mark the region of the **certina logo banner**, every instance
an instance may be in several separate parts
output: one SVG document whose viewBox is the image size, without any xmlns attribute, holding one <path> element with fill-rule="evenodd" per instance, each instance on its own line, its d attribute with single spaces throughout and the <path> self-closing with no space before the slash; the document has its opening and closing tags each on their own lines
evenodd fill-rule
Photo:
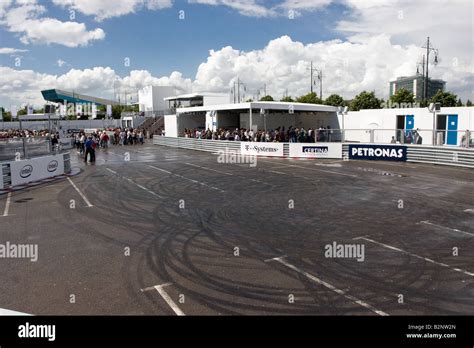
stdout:
<svg viewBox="0 0 474 348">
<path fill-rule="evenodd" d="M 30 177 L 33 172 L 33 167 L 30 165 L 26 165 L 20 170 L 20 174 L 21 178 L 26 178 Z"/>
<path fill-rule="evenodd" d="M 331 143 L 325 144 L 321 143 L 307 144 L 293 143 L 289 143 L 289 151 L 290 157 L 297 157 L 310 158 L 334 158 L 338 159 L 342 158 L 342 144 Z"/>
<path fill-rule="evenodd" d="M 396 161 L 407 161 L 407 150 L 406 146 L 400 146 L 378 145 L 349 145 L 349 159 L 375 160 Z"/>
<path fill-rule="evenodd" d="M 47 168 L 48 172 L 53 172 L 57 170 L 59 165 L 58 162 L 59 161 L 53 160 L 48 163 Z"/>
<path fill-rule="evenodd" d="M 283 156 L 283 144 L 277 143 L 268 143 L 270 144 L 262 143 L 241 143 L 241 154 L 246 155 L 251 155 L 274 156 Z"/>
<path fill-rule="evenodd" d="M 303 146 L 302 151 L 304 153 L 316 153 L 324 155 L 327 155 L 329 151 L 327 146 Z"/>
</svg>

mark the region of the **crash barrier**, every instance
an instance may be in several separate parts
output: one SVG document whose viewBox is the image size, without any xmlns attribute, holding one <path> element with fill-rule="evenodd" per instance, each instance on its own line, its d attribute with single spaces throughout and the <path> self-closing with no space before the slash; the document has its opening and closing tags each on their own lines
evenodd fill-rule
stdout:
<svg viewBox="0 0 474 348">
<path fill-rule="evenodd" d="M 341 158 L 351 160 L 376 160 L 403 161 L 454 166 L 470 168 L 474 168 L 474 149 L 468 149 L 456 147 L 444 146 L 409 145 L 403 144 L 343 143 L 268 143 L 229 141 L 188 138 L 181 138 L 158 136 L 153 136 L 153 144 L 193 150 L 212 152 L 233 152 L 237 154 L 299 158 Z"/>
<path fill-rule="evenodd" d="M 216 153 L 221 152 L 232 152 L 236 154 L 247 155 L 269 156 L 274 157 L 283 157 L 322 158 L 342 158 L 342 144 L 338 143 L 294 143 L 248 142 L 197 139 L 191 138 L 179 138 L 159 136 L 153 136 L 153 144 L 193 150 L 203 151 Z"/>
<path fill-rule="evenodd" d="M 19 160 L 51 154 L 56 154 L 65 150 L 73 149 L 74 145 L 74 138 L 60 138 L 58 144 L 52 147 L 50 140 L 45 137 L 29 137 L 27 138 L 20 138 L 0 139 L 0 161 Z"/>
<path fill-rule="evenodd" d="M 70 155 L 69 151 L 64 153 L 37 157 L 23 160 L 0 162 L 1 173 L 2 177 L 0 181 L 0 190 L 17 186 L 65 174 L 71 171 Z"/>
<path fill-rule="evenodd" d="M 465 149 L 453 147 L 454 148 L 442 147 L 432 147 L 428 146 L 424 147 L 419 147 L 411 145 L 407 146 L 407 162 L 415 162 L 446 165 L 470 168 L 474 168 L 474 149 Z"/>
</svg>

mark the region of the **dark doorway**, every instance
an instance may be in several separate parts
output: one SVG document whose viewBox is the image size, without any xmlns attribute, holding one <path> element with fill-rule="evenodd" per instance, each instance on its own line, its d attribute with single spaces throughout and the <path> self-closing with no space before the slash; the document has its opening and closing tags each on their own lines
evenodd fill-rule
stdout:
<svg viewBox="0 0 474 348">
<path fill-rule="evenodd" d="M 436 136 L 436 141 L 438 145 L 441 145 L 445 143 L 446 135 L 447 120 L 447 116 L 445 115 L 437 115 Z"/>
<path fill-rule="evenodd" d="M 399 115 L 397 116 L 396 133 L 396 140 L 399 142 L 401 142 L 401 136 L 405 127 L 405 115 Z"/>
</svg>

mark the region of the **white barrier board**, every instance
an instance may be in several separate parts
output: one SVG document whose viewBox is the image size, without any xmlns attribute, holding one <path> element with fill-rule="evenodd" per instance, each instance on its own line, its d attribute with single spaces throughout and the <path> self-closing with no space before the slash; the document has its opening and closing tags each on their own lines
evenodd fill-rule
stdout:
<svg viewBox="0 0 474 348">
<path fill-rule="evenodd" d="M 289 157 L 314 158 L 321 158 L 342 159 L 342 143 L 289 143 Z"/>
<path fill-rule="evenodd" d="M 18 161 L 14 161 L 10 162 L 11 176 L 11 184 L 14 186 L 40 180 L 51 177 L 64 174 L 64 158 L 63 154 L 57 155 L 47 156 Z"/>
<path fill-rule="evenodd" d="M 278 156 L 283 157 L 283 143 L 276 143 L 254 142 L 241 142 L 241 155 L 264 156 Z"/>
</svg>

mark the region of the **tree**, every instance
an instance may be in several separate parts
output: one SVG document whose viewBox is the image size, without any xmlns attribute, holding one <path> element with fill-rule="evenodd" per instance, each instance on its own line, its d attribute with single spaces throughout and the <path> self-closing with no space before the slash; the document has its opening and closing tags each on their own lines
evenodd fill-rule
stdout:
<svg viewBox="0 0 474 348">
<path fill-rule="evenodd" d="M 440 103 L 442 107 L 451 107 L 456 106 L 457 99 L 457 95 L 454 94 L 450 92 L 444 92 L 440 90 L 438 90 L 438 92 L 431 98 L 430 102 L 433 103 Z"/>
<path fill-rule="evenodd" d="M 321 104 L 323 104 L 322 100 L 315 94 L 317 93 L 312 92 L 298 98 L 297 99 L 296 101 L 300 103 Z"/>
<path fill-rule="evenodd" d="M 472 105 L 472 103 L 469 98 L 466 103 L 466 106 L 471 107 Z"/>
<path fill-rule="evenodd" d="M 6 111 L 4 107 L 0 107 L 1 111 L 2 111 L 3 121 L 6 122 L 10 122 L 11 120 L 11 113 L 7 111 Z"/>
<path fill-rule="evenodd" d="M 122 111 L 124 111 L 124 106 L 120 105 L 113 105 L 112 108 L 112 118 L 116 119 L 120 119 Z"/>
<path fill-rule="evenodd" d="M 345 106 L 346 104 L 344 100 L 340 95 L 336 94 L 331 94 L 324 102 L 324 104 L 334 106 Z"/>
<path fill-rule="evenodd" d="M 262 101 L 274 101 L 273 97 L 269 95 L 267 95 L 263 97 L 259 100 Z"/>
<path fill-rule="evenodd" d="M 281 102 L 294 102 L 294 99 L 290 97 L 292 96 L 285 96 L 287 97 L 283 97 L 281 100 Z"/>
<path fill-rule="evenodd" d="M 398 103 L 398 105 L 402 104 L 413 104 L 415 99 L 413 93 L 404 88 L 399 88 L 401 89 L 396 90 L 395 94 L 393 94 L 390 98 L 391 104 Z"/>
<path fill-rule="evenodd" d="M 456 104 L 456 106 L 461 107 L 463 106 L 462 100 L 459 98 Z"/>
<path fill-rule="evenodd" d="M 254 99 L 250 98 L 245 101 L 247 102 L 253 102 L 253 100 Z"/>
<path fill-rule="evenodd" d="M 381 100 L 376 97 L 374 91 L 370 92 L 364 91 L 359 94 L 351 101 L 350 106 L 350 110 L 353 111 L 358 111 L 362 109 L 376 109 L 381 107 Z"/>
</svg>

